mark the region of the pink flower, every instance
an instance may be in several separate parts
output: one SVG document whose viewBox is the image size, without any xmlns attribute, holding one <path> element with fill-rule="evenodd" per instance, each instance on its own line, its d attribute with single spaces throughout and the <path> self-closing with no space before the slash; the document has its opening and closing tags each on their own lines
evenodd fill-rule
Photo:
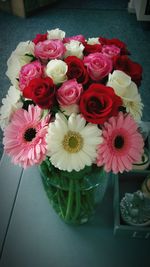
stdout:
<svg viewBox="0 0 150 267">
<path fill-rule="evenodd" d="M 68 106 L 73 104 L 77 104 L 79 102 L 80 96 L 83 90 L 82 85 L 77 82 L 76 79 L 72 79 L 65 82 L 63 84 L 57 91 L 57 99 L 61 107 L 62 106 Z"/>
<path fill-rule="evenodd" d="M 11 156 L 14 164 L 19 164 L 25 168 L 31 166 L 35 164 L 39 164 L 45 159 L 46 153 L 46 137 L 49 119 L 49 115 L 42 119 L 41 118 L 41 114 L 42 110 L 37 106 L 30 105 L 27 111 L 23 109 L 18 109 L 14 114 L 12 118 L 11 122 L 5 130 L 4 133 L 4 149 L 7 154 Z"/>
<path fill-rule="evenodd" d="M 102 47 L 102 51 L 101 51 L 103 55 L 105 55 L 111 58 L 113 58 L 115 56 L 120 55 L 120 53 L 121 49 L 118 47 L 114 45 L 103 45 Z"/>
<path fill-rule="evenodd" d="M 46 40 L 42 42 L 38 42 L 35 46 L 35 55 L 36 57 L 44 60 L 53 59 L 61 59 L 63 56 L 66 50 L 66 49 L 62 41 L 57 39 L 58 40 Z"/>
<path fill-rule="evenodd" d="M 85 42 L 85 39 L 83 35 L 77 35 L 70 37 L 66 38 L 65 37 L 63 41 L 64 43 L 68 43 L 72 40 L 75 40 L 80 42 L 83 43 Z"/>
<path fill-rule="evenodd" d="M 26 86 L 28 86 L 29 82 L 34 79 L 37 78 L 43 77 L 42 76 L 43 72 L 43 68 L 41 64 L 41 63 L 36 60 L 37 61 L 34 61 L 30 63 L 23 66 L 20 71 L 19 78 L 19 86 L 21 91 L 23 91 Z"/>
<path fill-rule="evenodd" d="M 112 61 L 107 56 L 102 54 L 103 53 L 96 52 L 98 53 L 94 53 L 87 55 L 89 56 L 84 57 L 83 63 L 84 61 L 85 66 L 87 66 L 87 71 L 89 75 L 94 81 L 98 81 L 101 80 L 109 74 L 112 70 Z"/>
<path fill-rule="evenodd" d="M 105 171 L 108 172 L 112 171 L 116 174 L 119 172 L 128 171 L 132 170 L 132 164 L 137 162 L 141 160 L 141 157 L 143 153 L 143 148 L 144 144 L 143 139 L 141 135 L 137 130 L 138 126 L 130 115 L 124 115 L 120 112 L 117 117 L 111 117 L 107 123 L 106 121 L 102 130 L 103 139 L 103 143 L 99 145 L 97 155 L 97 166 L 104 166 Z"/>
</svg>

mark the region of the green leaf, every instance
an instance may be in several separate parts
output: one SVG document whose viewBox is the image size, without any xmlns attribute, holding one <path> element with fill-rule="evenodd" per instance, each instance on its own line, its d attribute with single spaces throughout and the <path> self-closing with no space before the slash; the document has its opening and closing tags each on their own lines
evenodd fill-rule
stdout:
<svg viewBox="0 0 150 267">
<path fill-rule="evenodd" d="M 24 55 L 31 58 L 31 62 L 35 60 L 36 60 L 36 56 L 35 58 L 32 54 L 25 53 L 27 54 Z"/>
</svg>

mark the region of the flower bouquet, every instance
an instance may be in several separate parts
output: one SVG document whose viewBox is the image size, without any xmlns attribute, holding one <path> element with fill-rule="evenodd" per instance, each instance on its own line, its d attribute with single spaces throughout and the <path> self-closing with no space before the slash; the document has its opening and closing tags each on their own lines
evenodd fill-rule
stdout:
<svg viewBox="0 0 150 267">
<path fill-rule="evenodd" d="M 2 106 L 0 112 L 0 125 L 4 132 L 3 144 L 5 152 L 11 157 L 14 164 L 18 164 L 24 168 L 38 164 L 45 188 L 49 198 L 58 214 L 67 222 L 74 223 L 85 223 L 94 212 L 95 203 L 103 198 L 110 171 L 115 174 L 119 172 L 130 171 L 134 163 L 140 161 L 143 151 L 144 142 L 137 123 L 141 120 L 143 106 L 138 89 L 142 78 L 142 67 L 137 63 L 131 60 L 125 43 L 117 39 L 109 39 L 102 37 L 84 39 L 83 34 L 65 38 L 65 31 L 54 29 L 38 35 L 31 41 L 21 42 L 13 52 L 7 62 L 8 68 L 6 73 L 12 84 L 9 89 L 6 97 L 2 101 Z"/>
</svg>

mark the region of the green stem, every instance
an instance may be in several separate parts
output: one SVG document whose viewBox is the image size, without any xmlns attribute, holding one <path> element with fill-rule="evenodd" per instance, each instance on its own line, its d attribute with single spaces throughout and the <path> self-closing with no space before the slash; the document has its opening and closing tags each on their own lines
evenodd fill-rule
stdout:
<svg viewBox="0 0 150 267">
<path fill-rule="evenodd" d="M 76 198 L 76 202 L 75 200 L 76 206 L 75 213 L 73 217 L 74 220 L 77 218 L 80 212 L 81 204 L 81 200 L 80 202 L 81 199 L 80 192 L 81 194 L 79 184 L 78 185 L 78 180 L 76 180 L 75 185 L 75 190 Z"/>
<path fill-rule="evenodd" d="M 69 189 L 68 197 L 67 208 L 66 213 L 65 220 L 68 220 L 70 216 L 70 214 L 72 207 L 73 202 L 73 198 L 74 190 L 73 192 L 74 184 L 74 180 L 70 178 L 70 182 Z"/>
<path fill-rule="evenodd" d="M 63 205 L 60 195 L 60 191 L 62 190 L 59 190 L 58 193 L 58 202 L 61 214 L 62 217 L 64 218 L 65 217 L 63 209 Z"/>
<path fill-rule="evenodd" d="M 88 190 L 85 194 L 84 202 L 82 204 L 83 209 L 86 214 L 89 215 L 93 210 L 93 202 L 90 196 L 91 192 L 89 191 Z"/>
<path fill-rule="evenodd" d="M 66 205 L 66 199 L 64 195 L 65 191 L 65 190 L 60 189 L 59 193 L 60 191 L 60 196 L 62 200 L 64 205 Z"/>
</svg>

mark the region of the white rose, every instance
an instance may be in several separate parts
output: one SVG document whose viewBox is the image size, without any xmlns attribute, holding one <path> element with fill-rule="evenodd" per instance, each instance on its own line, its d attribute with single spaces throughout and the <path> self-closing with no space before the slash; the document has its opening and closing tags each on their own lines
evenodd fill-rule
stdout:
<svg viewBox="0 0 150 267">
<path fill-rule="evenodd" d="M 99 39 L 98 37 L 94 38 L 89 38 L 88 37 L 87 44 L 92 45 L 96 44 L 100 44 Z"/>
<path fill-rule="evenodd" d="M 78 41 L 74 40 L 69 41 L 71 42 L 65 44 L 66 50 L 67 50 L 65 54 L 65 57 L 71 56 L 75 56 L 81 59 L 83 58 L 83 53 L 84 47 L 82 43 Z"/>
<path fill-rule="evenodd" d="M 32 60 L 32 55 L 34 56 L 34 43 L 29 41 L 25 41 L 27 42 L 20 42 L 16 48 L 12 53 L 10 57 L 7 62 L 7 69 L 6 74 L 10 80 L 13 85 L 18 86 L 18 82 L 17 79 L 19 78 L 19 74 L 21 67 L 28 63 Z M 30 54 L 31 56 L 29 56 Z"/>
<path fill-rule="evenodd" d="M 68 68 L 67 64 L 64 61 L 55 59 L 50 61 L 49 62 L 46 67 L 46 72 L 47 76 L 51 77 L 54 83 L 54 84 L 58 84 L 62 83 L 67 80 L 67 76 L 66 75 Z"/>
<path fill-rule="evenodd" d="M 58 39 L 63 40 L 64 37 L 65 39 L 65 32 L 59 29 L 59 28 L 55 28 L 57 29 L 54 29 L 46 32 L 49 33 L 47 35 L 47 39 Z"/>
<path fill-rule="evenodd" d="M 109 74 L 109 78 L 107 84 L 107 86 L 109 86 L 113 88 L 116 94 L 122 97 L 128 92 L 130 92 L 131 89 L 132 91 L 133 86 L 135 89 L 135 84 L 131 81 L 131 77 L 124 73 L 124 72 L 117 70 L 116 70 L 111 74 Z"/>
<path fill-rule="evenodd" d="M 5 98 L 2 99 L 2 105 L 0 109 L 0 125 L 3 131 L 5 128 L 9 123 L 12 115 L 17 109 L 22 107 L 23 103 L 21 101 L 21 91 L 20 91 L 14 86 L 10 86 L 10 87 L 7 94 Z"/>
<path fill-rule="evenodd" d="M 29 54 L 34 55 L 34 50 L 35 44 L 31 41 L 26 41 L 24 42 L 20 42 L 14 51 L 14 53 L 18 55 L 19 56 L 24 56 L 25 54 Z"/>
<path fill-rule="evenodd" d="M 117 95 L 120 96 L 123 102 L 123 106 L 127 107 L 126 108 L 126 111 L 130 113 L 136 121 L 140 121 L 142 116 L 142 112 L 143 106 L 141 98 L 138 92 L 138 89 L 136 84 L 132 81 L 130 76 L 129 76 L 123 72 L 118 70 L 116 70 L 111 74 L 109 74 L 109 79 L 107 83 L 107 86 L 111 86 L 114 90 Z"/>
</svg>

